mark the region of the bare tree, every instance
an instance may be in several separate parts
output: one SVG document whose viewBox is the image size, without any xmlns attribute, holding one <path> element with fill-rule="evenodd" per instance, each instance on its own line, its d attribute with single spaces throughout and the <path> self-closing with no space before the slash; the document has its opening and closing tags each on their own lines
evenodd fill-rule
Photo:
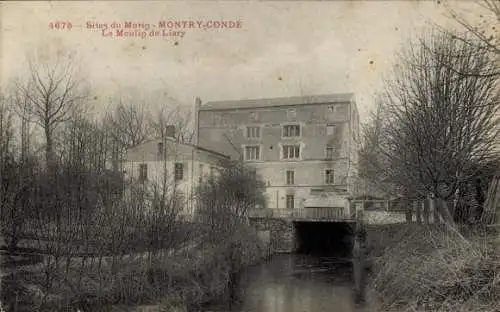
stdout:
<svg viewBox="0 0 500 312">
<path fill-rule="evenodd" d="M 456 20 L 468 33 L 477 40 L 470 41 L 466 38 L 458 35 L 458 38 L 477 45 L 488 50 L 496 55 L 500 55 L 500 29 L 499 25 L 500 21 L 500 1 L 496 0 L 479 0 L 474 3 L 483 9 L 483 12 L 478 14 L 474 14 L 474 19 L 468 18 L 463 14 L 454 9 L 449 6 L 447 8 L 452 18 Z"/>
<path fill-rule="evenodd" d="M 31 143 L 32 143 L 32 119 L 31 112 L 32 110 L 30 101 L 24 92 L 23 92 L 18 88 L 14 85 L 10 91 L 10 103 L 12 110 L 16 113 L 19 125 L 20 143 L 20 147 L 21 159 L 28 157 L 33 147 Z"/>
<path fill-rule="evenodd" d="M 34 122 L 40 126 L 43 131 L 45 139 L 45 154 L 46 160 L 49 165 L 54 161 L 54 135 L 59 125 L 69 120 L 75 112 L 83 110 L 88 96 L 88 91 L 85 86 L 84 81 L 78 76 L 79 72 L 74 57 L 70 54 L 63 51 L 57 51 L 52 58 L 41 57 L 37 58 L 33 57 L 28 58 L 28 65 L 29 75 L 26 80 L 18 84 L 19 89 L 29 102 L 30 106 L 23 105 L 23 109 L 29 107 Z"/>
<path fill-rule="evenodd" d="M 11 108 L 7 100 L 4 96 L 0 94 L 0 161 L 1 161 L 0 165 L 2 165 L 7 156 L 12 150 L 12 146 L 14 137 L 13 124 L 13 113 Z"/>
<path fill-rule="evenodd" d="M 376 140 L 365 152 L 375 153 L 378 158 L 378 174 L 398 188 L 401 194 L 417 194 L 421 196 L 432 194 L 437 197 L 440 211 L 448 222 L 453 223 L 452 211 L 448 210 L 446 202 L 452 198 L 460 185 L 471 180 L 478 170 L 496 159 L 495 148 L 499 135 L 498 121 L 496 117 L 499 107 L 498 82 L 493 75 L 483 75 L 495 71 L 488 52 L 476 45 L 469 44 L 470 40 L 464 41 L 449 33 L 432 33 L 431 35 L 411 44 L 401 55 L 395 67 L 393 79 L 387 81 L 386 93 L 381 104 L 383 109 L 383 119 L 379 119 L 379 124 L 374 127 Z M 473 75 L 462 75 L 463 71 Z"/>
<path fill-rule="evenodd" d="M 192 125 L 191 119 L 191 113 L 183 111 L 182 107 L 178 106 L 173 108 L 169 108 L 162 106 L 154 115 L 153 119 L 151 121 L 151 127 L 154 133 L 157 138 L 165 139 L 168 135 L 168 127 L 173 125 L 175 130 L 174 137 L 178 142 L 183 143 L 191 143 L 193 138 L 194 132 Z"/>
<path fill-rule="evenodd" d="M 120 97 L 118 104 L 112 108 L 112 111 L 105 116 L 103 121 L 105 130 L 110 137 L 109 146 L 111 150 L 111 161 L 115 170 L 117 170 L 123 158 L 124 154 L 127 149 L 135 146 L 144 142 L 150 138 L 151 133 L 149 113 L 144 108 L 136 103 L 126 103 Z"/>
<path fill-rule="evenodd" d="M 124 100 L 120 99 L 118 104 L 114 108 L 111 114 L 108 115 L 111 134 L 112 134 L 116 141 L 124 147 L 128 148 L 133 147 L 147 140 L 150 136 L 151 132 L 148 121 L 149 121 L 149 114 L 142 106 L 137 103 L 124 103 Z"/>
<path fill-rule="evenodd" d="M 108 151 L 107 141 L 108 135 L 99 122 L 94 120 L 89 119 L 83 115 L 79 115 L 73 117 L 65 126 L 62 136 L 64 144 L 61 149 L 61 157 L 64 162 L 72 163 L 75 166 L 83 168 L 97 174 L 102 174 L 106 168 L 106 159 Z"/>
<path fill-rule="evenodd" d="M 266 203 L 265 197 L 263 193 L 264 182 L 256 175 L 254 171 L 244 166 L 240 163 L 232 163 L 227 168 L 220 170 L 218 176 L 213 176 L 203 182 L 199 187 L 197 193 L 197 204 L 196 213 L 203 223 L 207 226 L 209 233 L 209 239 L 220 239 L 220 237 L 225 237 L 230 236 L 240 223 L 245 222 L 248 210 L 256 208 L 256 206 L 265 207 Z"/>
<path fill-rule="evenodd" d="M 14 182 L 12 173 L 13 155 L 12 146 L 13 138 L 12 111 L 8 105 L 7 100 L 4 96 L 0 94 L 0 208 L 2 224 L 2 232 L 6 231 L 9 222 L 6 222 L 10 214 L 9 211 L 12 210 L 12 190 Z"/>
<path fill-rule="evenodd" d="M 359 158 L 359 169 L 358 171 L 361 178 L 366 178 L 372 180 L 379 178 L 378 174 L 380 170 L 381 164 L 379 164 L 381 155 L 379 148 L 380 146 L 379 142 L 381 138 L 381 133 L 384 120 L 383 121 L 382 107 L 383 109 L 380 98 L 377 98 L 375 111 L 371 113 L 369 120 L 366 124 L 362 125 L 362 135 L 363 133 Z M 379 182 L 380 178 L 376 181 Z"/>
</svg>

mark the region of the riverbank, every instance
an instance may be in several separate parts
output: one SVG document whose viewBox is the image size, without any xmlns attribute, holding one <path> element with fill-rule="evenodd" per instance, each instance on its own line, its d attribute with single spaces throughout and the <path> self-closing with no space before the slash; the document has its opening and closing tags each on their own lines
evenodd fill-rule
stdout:
<svg viewBox="0 0 500 312">
<path fill-rule="evenodd" d="M 443 227 L 415 225 L 405 227 L 392 234 L 394 243 L 384 250 L 374 263 L 373 274 L 369 287 L 369 296 L 381 304 L 377 311 L 471 311 L 492 312 L 500 310 L 500 260 L 490 241 L 494 233 L 484 230 L 470 230 L 452 231 Z"/>
<path fill-rule="evenodd" d="M 155 305 L 166 311 L 183 311 L 196 310 L 206 302 L 228 295 L 234 275 L 244 267 L 260 260 L 265 254 L 265 248 L 259 240 L 254 230 L 245 225 L 239 225 L 238 235 L 214 243 L 203 239 L 193 247 L 169 251 L 128 255 L 117 258 L 105 257 L 99 260 L 91 258 L 73 258 L 69 264 L 57 265 L 51 273 L 51 288 L 44 285 L 47 266 L 46 260 L 34 265 L 20 266 L 2 278 L 2 302 L 12 310 L 17 311 L 82 311 L 108 311 L 112 306 L 114 311 L 130 311 L 128 307 L 142 305 Z"/>
</svg>

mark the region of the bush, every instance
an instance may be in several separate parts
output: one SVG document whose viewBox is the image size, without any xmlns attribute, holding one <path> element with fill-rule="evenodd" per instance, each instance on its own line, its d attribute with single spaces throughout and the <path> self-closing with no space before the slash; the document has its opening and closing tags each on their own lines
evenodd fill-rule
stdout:
<svg viewBox="0 0 500 312">
<path fill-rule="evenodd" d="M 489 247 L 473 237 L 466 238 L 459 232 L 435 226 L 421 226 L 401 231 L 400 242 L 393 247 L 386 250 L 384 254 L 376 261 L 374 269 L 375 275 L 371 283 L 371 291 L 370 296 L 380 303 L 380 311 L 500 311 L 500 262 Z"/>
<path fill-rule="evenodd" d="M 66 311 L 72 307 L 79 307 L 84 311 L 96 311 L 97 307 L 113 305 L 136 305 L 157 303 L 173 311 L 173 307 L 186 307 L 199 308 L 206 302 L 227 296 L 235 275 L 242 268 L 259 259 L 262 251 L 260 243 L 253 229 L 242 225 L 235 236 L 228 240 L 214 244 L 205 240 L 199 245 L 195 245 L 176 252 L 160 251 L 151 256 L 147 253 L 137 254 L 121 258 L 103 257 L 100 265 L 97 258 L 89 258 L 82 267 L 81 258 L 72 259 L 67 271 L 65 265 L 61 265 L 53 272 L 54 280 L 49 290 L 45 286 L 45 278 L 42 266 L 34 266 L 27 270 L 18 270 L 2 279 L 3 286 L 2 301 L 10 307 L 17 307 L 16 311 Z M 42 309 L 37 308 L 43 303 Z"/>
</svg>

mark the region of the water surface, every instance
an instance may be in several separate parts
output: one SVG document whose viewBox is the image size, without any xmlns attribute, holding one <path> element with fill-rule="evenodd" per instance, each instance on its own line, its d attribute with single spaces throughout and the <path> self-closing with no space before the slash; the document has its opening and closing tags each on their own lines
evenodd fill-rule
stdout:
<svg viewBox="0 0 500 312">
<path fill-rule="evenodd" d="M 352 266 L 349 260 L 332 257 L 325 257 L 291 254 L 289 255 L 275 255 L 268 261 L 247 269 L 242 274 L 239 286 L 235 291 L 233 299 L 207 307 L 207 310 L 217 312 L 317 312 L 328 311 L 351 312 L 369 311 L 366 305 L 355 305 L 352 278 Z"/>
</svg>

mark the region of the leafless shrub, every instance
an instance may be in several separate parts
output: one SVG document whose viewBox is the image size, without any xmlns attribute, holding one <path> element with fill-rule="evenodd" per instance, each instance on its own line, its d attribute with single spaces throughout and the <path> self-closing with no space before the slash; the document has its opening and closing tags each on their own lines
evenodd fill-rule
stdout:
<svg viewBox="0 0 500 312">
<path fill-rule="evenodd" d="M 247 213 L 249 209 L 253 209 L 258 206 L 265 207 L 265 199 L 262 192 L 264 184 L 252 171 L 240 164 L 234 164 L 226 169 L 221 170 L 219 175 L 206 180 L 198 189 L 196 212 L 199 220 L 206 226 L 210 236 L 215 242 L 222 237 L 231 237 L 238 225 L 246 222 Z"/>
<path fill-rule="evenodd" d="M 372 296 L 376 297 L 381 303 L 380 311 L 494 311 L 499 308 L 498 304 L 500 297 L 500 279 L 498 275 L 500 264 L 494 256 L 493 250 L 476 240 L 466 239 L 457 232 L 451 231 L 447 228 L 439 228 L 432 226 L 405 228 L 399 233 L 400 242 L 387 250 L 382 257 L 378 259 L 375 265 L 375 276 L 372 282 Z"/>
</svg>

